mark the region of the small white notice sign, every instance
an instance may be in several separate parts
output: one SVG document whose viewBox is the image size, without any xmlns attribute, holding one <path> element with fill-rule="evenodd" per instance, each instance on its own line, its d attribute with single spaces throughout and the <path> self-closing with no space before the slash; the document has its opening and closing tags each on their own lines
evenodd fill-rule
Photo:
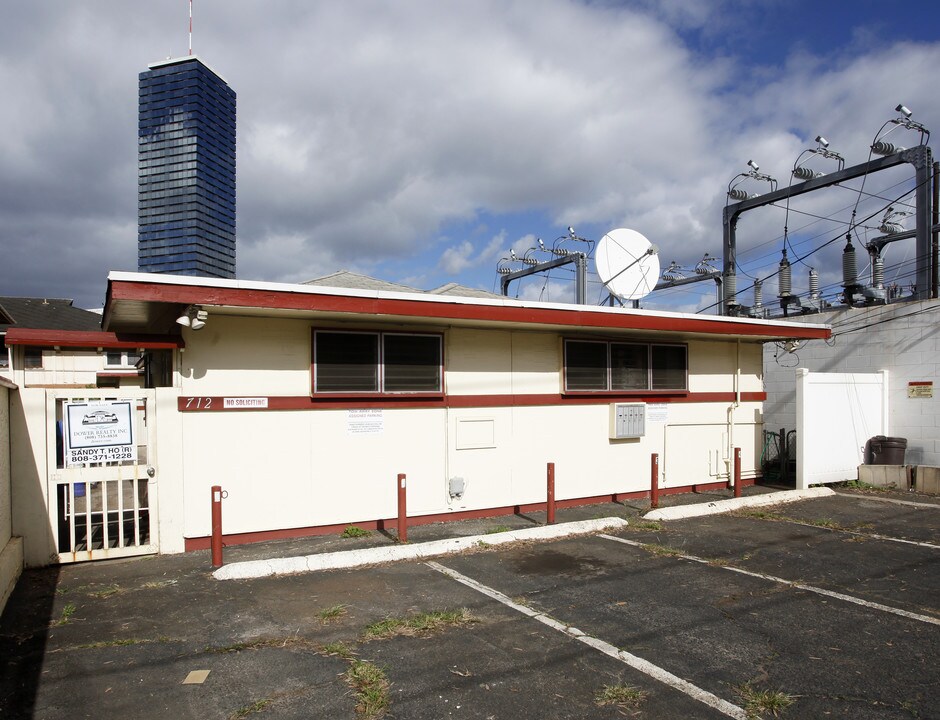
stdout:
<svg viewBox="0 0 940 720">
<path fill-rule="evenodd" d="M 647 422 L 657 422 L 664 423 L 668 422 L 668 403 L 649 403 L 647 406 L 646 418 Z"/>
<path fill-rule="evenodd" d="M 226 397 L 222 399 L 224 409 L 268 409 L 268 397 L 238 397 L 234 398 Z"/>
<path fill-rule="evenodd" d="M 347 433 L 358 435 L 365 434 L 379 434 L 383 432 L 384 428 L 384 417 L 382 409 L 351 409 L 347 411 Z"/>
</svg>

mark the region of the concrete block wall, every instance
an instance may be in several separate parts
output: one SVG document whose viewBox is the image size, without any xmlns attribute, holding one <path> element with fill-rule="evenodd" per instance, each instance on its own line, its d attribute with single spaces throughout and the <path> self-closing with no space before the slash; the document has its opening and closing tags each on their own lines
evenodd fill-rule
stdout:
<svg viewBox="0 0 940 720">
<path fill-rule="evenodd" d="M 796 425 L 795 408 L 796 368 L 804 368 L 814 372 L 875 372 L 887 369 L 889 377 L 889 435 L 908 439 L 905 464 L 940 466 L 940 300 L 925 300 L 862 308 L 840 308 L 824 313 L 791 318 L 796 322 L 825 323 L 832 327 L 834 338 L 829 342 L 811 341 L 790 355 L 773 343 L 764 346 L 764 386 L 768 396 L 764 406 L 764 421 L 766 430 L 794 429 Z M 908 398 L 909 382 L 933 382 L 934 398 Z"/>
</svg>

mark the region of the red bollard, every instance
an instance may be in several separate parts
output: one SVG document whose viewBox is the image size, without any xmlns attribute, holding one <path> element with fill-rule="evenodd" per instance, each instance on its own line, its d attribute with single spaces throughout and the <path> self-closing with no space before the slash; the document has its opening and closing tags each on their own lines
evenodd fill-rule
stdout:
<svg viewBox="0 0 940 720">
<path fill-rule="evenodd" d="M 659 457 L 658 453 L 651 453 L 651 478 L 650 501 L 651 510 L 659 507 L 659 488 L 658 484 L 659 472 Z"/>
<path fill-rule="evenodd" d="M 735 446 L 734 451 L 734 497 L 741 497 L 742 493 L 741 482 L 741 449 Z"/>
<path fill-rule="evenodd" d="M 397 530 L 399 542 L 407 542 L 407 512 L 406 489 L 406 474 L 398 474 L 397 478 L 398 484 L 397 492 L 398 504 Z"/>
<path fill-rule="evenodd" d="M 223 562 L 222 521 L 222 506 L 223 492 L 221 486 L 212 486 L 211 491 L 212 498 L 211 515 L 211 524 L 212 528 L 211 539 L 211 545 L 212 567 L 218 568 L 222 566 Z"/>
<path fill-rule="evenodd" d="M 547 515 L 546 520 L 547 524 L 555 524 L 555 464 L 551 462 L 547 464 L 547 498 L 546 511 Z"/>
</svg>

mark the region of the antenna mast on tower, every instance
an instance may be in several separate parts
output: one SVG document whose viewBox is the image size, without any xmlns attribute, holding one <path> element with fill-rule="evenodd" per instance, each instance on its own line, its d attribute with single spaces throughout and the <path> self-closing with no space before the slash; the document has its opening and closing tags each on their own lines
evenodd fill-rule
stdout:
<svg viewBox="0 0 940 720">
<path fill-rule="evenodd" d="M 189 53 L 190 57 L 193 54 L 192 49 L 192 14 L 193 4 L 192 0 L 189 0 Z"/>
</svg>

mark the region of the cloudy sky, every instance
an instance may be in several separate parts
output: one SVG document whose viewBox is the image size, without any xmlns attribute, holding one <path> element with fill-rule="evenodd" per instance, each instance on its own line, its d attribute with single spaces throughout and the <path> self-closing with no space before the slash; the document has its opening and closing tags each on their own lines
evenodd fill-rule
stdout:
<svg viewBox="0 0 940 720">
<path fill-rule="evenodd" d="M 347 2 L 194 0 L 194 51 L 230 83 L 238 95 L 238 277 L 295 283 L 344 268 L 428 289 L 450 281 L 496 290 L 496 265 L 512 248 L 521 255 L 541 237 L 549 246 L 572 225 L 579 236 L 596 241 L 614 227 L 634 228 L 660 247 L 663 268 L 673 259 L 689 273 L 706 252 L 721 257 L 721 214 L 729 184 L 752 158 L 784 188 L 796 160 L 822 133 L 850 166 L 868 160 L 870 143 L 901 102 L 928 128 L 940 128 L 940 100 L 935 80 L 940 63 L 940 4 L 924 0 L 894 6 L 865 0 L 584 0 L 351 0 Z M 0 2 L 0 295 L 73 297 L 83 307 L 101 307 L 109 270 L 136 270 L 136 149 L 137 74 L 151 62 L 187 54 L 188 0 Z M 846 224 L 855 210 L 859 241 L 874 235 L 887 207 L 911 210 L 911 172 L 903 167 L 796 200 L 744 215 L 738 227 L 740 273 L 761 278 L 776 269 L 786 232 L 793 259 L 843 236 L 793 268 L 796 290 L 804 290 L 808 264 L 818 268 L 825 291 L 835 293 Z M 713 282 L 651 295 L 643 306 L 698 311 L 714 302 Z M 558 271 L 512 284 L 518 297 L 563 300 L 571 297 L 571 273 Z M 888 280 L 909 284 L 914 245 L 901 241 L 887 251 Z M 909 147 L 919 142 L 919 133 L 890 124 L 890 141 Z M 836 162 L 812 155 L 807 164 L 823 172 Z M 587 301 L 602 302 L 603 287 L 592 282 Z M 742 188 L 763 193 L 767 184 L 745 178 Z"/>
</svg>

